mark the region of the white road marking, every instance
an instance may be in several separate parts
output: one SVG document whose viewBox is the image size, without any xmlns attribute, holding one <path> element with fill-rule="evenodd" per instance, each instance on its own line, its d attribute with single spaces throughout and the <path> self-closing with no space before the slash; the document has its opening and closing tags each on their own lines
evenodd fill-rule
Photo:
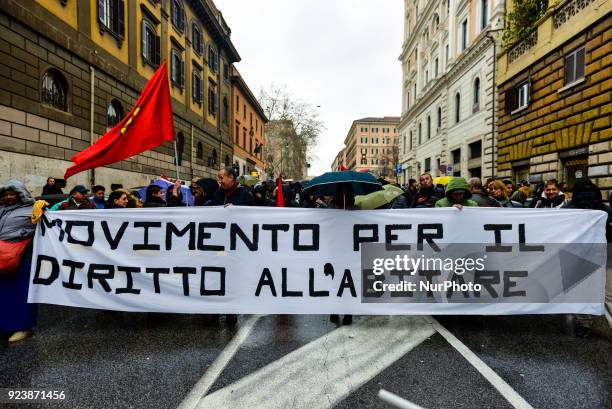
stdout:
<svg viewBox="0 0 612 409">
<path fill-rule="evenodd" d="M 232 339 L 198 382 L 178 407 L 178 409 L 191 409 L 195 408 L 202 396 L 206 395 L 211 387 L 230 361 L 251 332 L 261 315 L 254 315 L 249 317 L 245 323 L 240 327 L 236 335 Z"/>
<path fill-rule="evenodd" d="M 417 405 L 394 394 L 383 389 L 380 389 L 378 395 L 379 398 L 386 403 L 396 408 L 401 409 L 425 409 L 422 407 Z"/>
<path fill-rule="evenodd" d="M 533 409 L 533 407 L 521 396 L 505 381 L 464 344 L 436 320 L 432 318 L 432 324 L 436 331 L 446 339 L 448 343 L 452 345 L 481 375 L 490 382 L 495 389 L 512 405 L 518 409 Z"/>
<path fill-rule="evenodd" d="M 399 359 L 405 354 L 435 333 L 428 317 L 394 316 L 366 316 L 357 318 L 352 326 L 344 326 L 327 334 L 232 384 L 207 396 L 200 394 L 201 399 L 195 407 L 208 409 L 219 408 L 280 408 L 284 409 L 291 408 L 326 409 L 333 406 Z M 181 405 L 181 408 L 194 407 Z"/>
</svg>

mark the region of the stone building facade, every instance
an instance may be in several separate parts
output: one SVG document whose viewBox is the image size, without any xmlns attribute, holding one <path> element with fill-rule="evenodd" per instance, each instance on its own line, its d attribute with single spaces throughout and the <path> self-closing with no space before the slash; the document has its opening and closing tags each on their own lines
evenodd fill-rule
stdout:
<svg viewBox="0 0 612 409">
<path fill-rule="evenodd" d="M 334 159 L 333 163 L 331 165 L 331 171 L 340 171 L 348 166 L 346 164 L 345 150 L 343 147 L 338 153 Z"/>
<path fill-rule="evenodd" d="M 344 166 L 351 170 L 360 171 L 369 171 L 376 176 L 395 180 L 395 169 L 399 159 L 398 146 L 398 130 L 399 116 L 387 116 L 385 117 L 367 117 L 353 121 L 344 141 Z"/>
<path fill-rule="evenodd" d="M 231 77 L 232 87 L 232 100 L 231 121 L 232 125 L 231 129 L 234 146 L 233 164 L 238 166 L 241 175 L 255 173 L 263 180 L 265 177 L 264 148 L 265 144 L 265 125 L 268 120 L 262 108 L 250 89 L 237 69 L 233 66 L 233 72 Z"/>
<path fill-rule="evenodd" d="M 303 140 L 297 134 L 293 122 L 289 120 L 271 120 L 265 126 L 266 144 L 264 147 L 264 157 L 266 161 L 266 172 L 268 179 L 277 178 L 279 174 L 283 174 L 285 179 L 301 180 L 306 178 L 308 166 L 307 159 L 307 147 Z"/>
<path fill-rule="evenodd" d="M 404 41 L 400 57 L 403 73 L 403 95 L 401 120 L 399 124 L 400 140 L 400 160 L 403 169 L 402 184 L 424 172 L 431 172 L 435 177 L 448 172 L 458 176 L 490 176 L 493 172 L 495 157 L 494 145 L 495 131 L 493 124 L 496 111 L 492 104 L 495 98 L 493 52 L 495 38 L 490 30 L 500 26 L 503 18 L 504 4 L 503 0 L 447 0 L 433 1 L 405 0 L 405 22 Z"/>
<path fill-rule="evenodd" d="M 499 175 L 517 180 L 527 179 L 532 183 L 553 179 L 567 182 L 570 188 L 577 177 L 589 177 L 600 187 L 605 198 L 609 198 L 612 187 L 612 127 L 612 4 L 608 1 L 581 1 L 569 0 L 551 4 L 527 37 L 505 49 L 499 59 L 500 118 L 499 125 Z"/>
<path fill-rule="evenodd" d="M 0 0 L 0 160 L 7 165 L 0 168 L 0 180 L 15 178 L 25 181 L 34 194 L 38 194 L 48 175 L 61 179 L 73 155 L 89 146 L 131 110 L 145 84 L 164 59 L 168 62 L 178 156 L 172 142 L 124 161 L 73 176 L 68 182 L 68 188 L 77 183 L 110 185 L 118 182 L 127 187 L 143 185 L 161 174 L 176 177 L 176 155 L 180 178 L 211 175 L 221 162 L 231 163 L 233 150 L 229 127 L 230 68 L 240 57 L 231 42 L 229 28 L 212 2 L 173 0 L 155 1 L 133 0 L 74 1 L 64 2 L 48 0 L 28 1 Z"/>
</svg>

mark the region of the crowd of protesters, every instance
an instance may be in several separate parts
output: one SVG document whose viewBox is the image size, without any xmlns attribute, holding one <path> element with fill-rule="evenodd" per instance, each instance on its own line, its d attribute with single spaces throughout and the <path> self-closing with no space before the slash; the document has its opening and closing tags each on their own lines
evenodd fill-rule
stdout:
<svg viewBox="0 0 612 409">
<path fill-rule="evenodd" d="M 420 176 L 419 183 L 412 178 L 407 185 L 402 187 L 403 193 L 377 209 L 400 209 L 454 207 L 460 209 L 467 207 L 517 208 L 526 207 L 557 209 L 572 208 L 604 210 L 608 215 L 607 234 L 608 243 L 612 241 L 612 210 L 603 202 L 600 190 L 588 179 L 579 179 L 570 191 L 563 184 L 552 179 L 538 185 L 533 190 L 527 181 L 522 181 L 517 189 L 511 180 L 489 179 L 484 183 L 478 178 L 465 179 L 461 177 L 453 177 L 446 186 L 434 184 L 434 179 L 428 172 Z M 282 196 L 278 190 L 278 182 L 270 180 L 258 183 L 251 187 L 241 185 L 235 169 L 230 166 L 219 170 L 217 178 L 193 179 L 189 187 L 195 206 L 273 206 L 356 210 L 355 197 L 350 184 L 339 184 L 334 197 L 313 196 L 298 182 L 282 185 Z M 73 186 L 66 199 L 50 207 L 51 211 L 86 209 L 108 209 L 177 207 L 186 206 L 181 189 L 182 185 L 179 180 L 165 189 L 156 184 L 148 185 L 143 198 L 133 191 L 123 189 L 121 185 L 113 185 L 107 197 L 104 186 L 93 186 L 91 191 L 82 185 Z M 20 264 L 9 273 L 5 273 L 0 266 L 0 308 L 5 311 L 12 310 L 13 314 L 2 314 L 0 321 L 0 331 L 11 334 L 10 342 L 25 339 L 36 324 L 36 304 L 27 304 L 27 295 L 31 253 L 31 245 L 24 249 Z M 34 201 L 21 182 L 11 181 L 0 187 L 0 241 L 16 243 L 31 239 L 34 233 L 34 226 L 30 218 Z M 576 317 L 576 335 L 585 336 L 590 332 L 590 318 Z M 50 177 L 43 189 L 43 195 L 63 194 L 54 179 Z M 227 315 L 226 323 L 236 323 L 237 315 Z M 341 324 L 350 325 L 353 316 L 345 315 Z M 606 302 L 607 317 L 612 328 L 610 304 Z M 330 320 L 336 323 L 340 321 L 340 316 L 330 315 Z"/>
</svg>

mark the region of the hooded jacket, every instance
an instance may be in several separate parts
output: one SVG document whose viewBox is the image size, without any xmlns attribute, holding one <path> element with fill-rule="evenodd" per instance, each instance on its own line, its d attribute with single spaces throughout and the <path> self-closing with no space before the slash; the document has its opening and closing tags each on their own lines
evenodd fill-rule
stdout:
<svg viewBox="0 0 612 409">
<path fill-rule="evenodd" d="M 446 197 L 437 201 L 435 204 L 435 207 L 451 207 L 456 204 L 472 207 L 478 207 L 478 203 L 470 199 L 472 195 L 469 189 L 469 186 L 465 179 L 461 177 L 454 177 L 448 184 L 446 190 Z M 453 202 L 451 198 L 452 193 L 458 191 L 464 191 L 464 199 L 460 202 Z"/>
<path fill-rule="evenodd" d="M 18 202 L 12 205 L 0 205 L 0 240 L 12 242 L 23 240 L 34 235 L 35 227 L 31 220 L 34 201 L 31 195 L 21 182 L 15 180 L 11 180 L 4 185 L 0 186 L 0 197 L 8 190 L 17 193 L 19 199 Z"/>
</svg>

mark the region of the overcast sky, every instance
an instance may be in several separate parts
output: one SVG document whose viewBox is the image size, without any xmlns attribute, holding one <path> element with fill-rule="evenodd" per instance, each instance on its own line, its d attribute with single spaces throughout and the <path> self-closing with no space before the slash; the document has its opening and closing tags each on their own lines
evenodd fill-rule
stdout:
<svg viewBox="0 0 612 409">
<path fill-rule="evenodd" d="M 301 99 L 315 106 L 319 105 L 320 117 L 326 128 L 313 152 L 317 157 L 311 164 L 310 175 L 317 175 L 330 170 L 331 164 L 342 145 L 353 120 L 368 116 L 399 116 L 401 112 L 401 67 L 399 59 L 403 37 L 403 0 L 214 0 L 232 31 L 231 39 L 243 60 L 235 65 L 255 95 L 259 96 L 261 87 L 268 88 L 270 84 L 286 85 L 296 99 Z"/>
</svg>

